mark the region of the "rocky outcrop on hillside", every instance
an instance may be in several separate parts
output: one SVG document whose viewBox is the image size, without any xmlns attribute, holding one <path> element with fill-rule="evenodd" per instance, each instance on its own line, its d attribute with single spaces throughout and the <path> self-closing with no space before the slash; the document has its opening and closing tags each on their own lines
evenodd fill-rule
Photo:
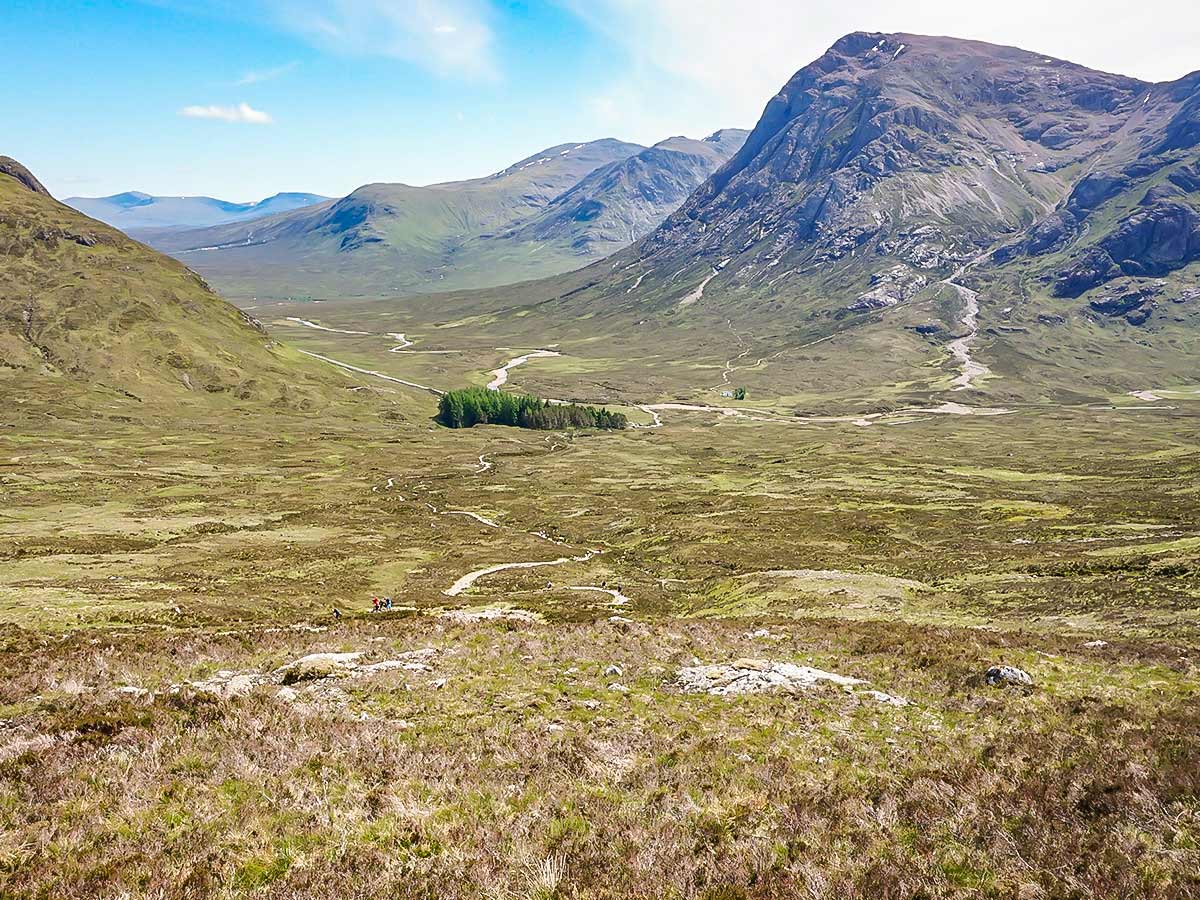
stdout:
<svg viewBox="0 0 1200 900">
<path fill-rule="evenodd" d="M 29 190 L 46 196 L 50 196 L 49 192 L 25 166 L 8 156 L 0 156 L 0 173 L 10 176 Z"/>
</svg>

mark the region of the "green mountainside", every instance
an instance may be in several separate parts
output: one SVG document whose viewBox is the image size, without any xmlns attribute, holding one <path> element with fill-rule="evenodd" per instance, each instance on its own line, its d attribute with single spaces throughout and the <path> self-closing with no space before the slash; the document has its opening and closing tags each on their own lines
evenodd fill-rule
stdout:
<svg viewBox="0 0 1200 900">
<path fill-rule="evenodd" d="M 174 404 L 219 398 L 234 403 L 243 401 L 289 408 L 311 408 L 341 391 L 337 375 L 269 337 L 261 324 L 216 296 L 200 278 L 183 265 L 54 200 L 28 171 L 8 157 L 0 157 L 0 320 L 0 379 L 9 397 L 24 398 L 54 384 L 64 393 L 72 391 Z"/>
<path fill-rule="evenodd" d="M 158 248 L 182 259 L 233 296 L 288 297 L 392 296 L 406 293 L 491 286 L 562 273 L 623 247 L 650 231 L 738 147 L 745 133 L 729 129 L 700 142 L 676 137 L 651 149 L 610 139 L 552 147 L 485 178 L 420 187 L 397 184 L 368 184 L 340 200 L 251 222 L 196 230 L 147 232 L 140 235 Z"/>
</svg>

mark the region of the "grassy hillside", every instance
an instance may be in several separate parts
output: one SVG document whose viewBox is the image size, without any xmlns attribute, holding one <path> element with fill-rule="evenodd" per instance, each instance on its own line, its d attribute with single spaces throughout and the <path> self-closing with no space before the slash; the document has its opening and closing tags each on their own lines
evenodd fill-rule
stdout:
<svg viewBox="0 0 1200 900">
<path fill-rule="evenodd" d="M 145 234 L 146 240 L 195 267 L 231 296 L 257 298 L 383 296 L 505 284 L 569 271 L 623 247 L 650 231 L 736 150 L 745 133 L 730 128 L 700 142 L 677 137 L 650 149 L 611 140 L 555 146 L 485 178 L 421 187 L 398 184 L 369 184 L 336 202 L 243 225 Z"/>
<path fill-rule="evenodd" d="M 344 393 L 339 377 L 271 338 L 257 322 L 216 296 L 197 275 L 178 263 L 81 214 L 0 169 L 0 336 L 0 379 L 8 396 L 23 399 L 45 396 L 114 395 L 167 405 L 212 399 L 296 408 L 322 404 Z"/>
</svg>

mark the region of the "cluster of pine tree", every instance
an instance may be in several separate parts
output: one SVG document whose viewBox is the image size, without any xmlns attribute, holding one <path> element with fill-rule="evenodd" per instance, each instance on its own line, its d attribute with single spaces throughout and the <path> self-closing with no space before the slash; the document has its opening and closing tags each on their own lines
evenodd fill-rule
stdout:
<svg viewBox="0 0 1200 900">
<path fill-rule="evenodd" d="M 468 428 L 478 424 L 500 424 L 540 430 L 554 430 L 572 427 L 615 429 L 624 429 L 627 424 L 627 416 L 602 408 L 569 404 L 553 404 L 536 397 L 472 387 L 447 392 L 440 398 L 438 420 L 441 424 L 454 428 Z"/>
</svg>

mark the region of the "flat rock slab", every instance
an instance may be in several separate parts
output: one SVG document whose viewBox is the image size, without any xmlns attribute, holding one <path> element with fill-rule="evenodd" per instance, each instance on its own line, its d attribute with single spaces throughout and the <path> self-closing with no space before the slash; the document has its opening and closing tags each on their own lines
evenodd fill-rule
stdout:
<svg viewBox="0 0 1200 900">
<path fill-rule="evenodd" d="M 445 610 L 439 613 L 440 617 L 462 624 L 470 624 L 478 622 L 500 620 L 534 623 L 540 621 L 541 617 L 537 613 L 517 608 L 493 607 L 480 607 L 449 610 Z"/>
<path fill-rule="evenodd" d="M 726 664 L 697 665 L 680 669 L 675 682 L 686 693 L 704 693 L 721 696 L 732 696 L 776 691 L 794 693 L 807 690 L 822 682 L 827 682 L 841 686 L 846 692 L 890 706 L 900 707 L 909 706 L 909 700 L 872 689 L 858 690 L 858 686 L 868 684 L 863 680 L 793 663 L 747 658 L 742 658 Z"/>
<path fill-rule="evenodd" d="M 821 682 L 829 682 L 846 687 L 863 684 L 862 680 L 806 666 L 758 659 L 738 659 L 731 663 L 685 667 L 678 672 L 677 683 L 685 692 L 719 695 L 734 695 L 776 691 L 806 690 Z"/>
</svg>

